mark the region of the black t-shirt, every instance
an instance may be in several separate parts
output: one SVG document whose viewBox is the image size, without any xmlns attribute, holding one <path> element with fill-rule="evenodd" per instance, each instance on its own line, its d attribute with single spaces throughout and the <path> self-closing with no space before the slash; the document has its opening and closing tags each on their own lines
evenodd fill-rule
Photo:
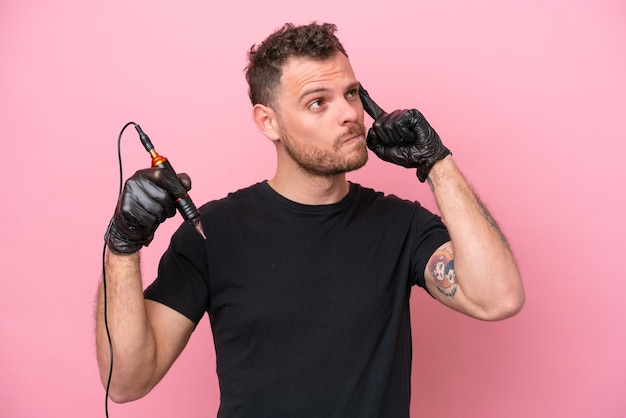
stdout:
<svg viewBox="0 0 626 418">
<path fill-rule="evenodd" d="M 411 285 L 424 286 L 424 271 L 431 254 L 450 237 L 440 218 L 417 204 L 352 184 L 346 197 L 336 204 L 310 206 L 289 201 L 262 182 L 205 205 L 200 209 L 202 223 L 207 236 L 206 242 L 188 225 L 183 225 L 175 234 L 159 265 L 158 278 L 145 290 L 145 297 L 172 307 L 196 323 L 208 312 L 214 337 L 221 396 L 219 418 L 381 417 L 400 418 L 409 416 L 411 365 L 411 342 L 409 298 Z"/>
</svg>

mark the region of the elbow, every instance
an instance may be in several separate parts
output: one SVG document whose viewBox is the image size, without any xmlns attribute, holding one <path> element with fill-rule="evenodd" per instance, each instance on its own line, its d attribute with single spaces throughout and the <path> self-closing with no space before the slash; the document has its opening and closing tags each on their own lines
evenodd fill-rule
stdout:
<svg viewBox="0 0 626 418">
<path fill-rule="evenodd" d="M 116 358 L 115 366 L 112 371 L 108 357 L 99 351 L 98 362 L 100 378 L 102 385 L 106 392 L 108 399 L 117 404 L 121 404 L 131 402 L 144 397 L 155 387 L 159 380 L 155 378 L 151 368 L 149 367 L 138 367 L 129 363 L 124 361 L 123 356 Z"/>
<path fill-rule="evenodd" d="M 110 400 L 117 404 L 121 404 L 134 401 L 135 399 L 131 397 L 121 393 L 111 392 L 110 391 L 108 396 Z"/>
<path fill-rule="evenodd" d="M 128 381 L 122 381 L 122 376 L 115 376 L 115 371 L 113 374 L 113 378 L 109 383 L 108 375 L 108 371 L 105 377 L 105 375 L 101 373 L 101 381 L 104 389 L 107 390 L 107 396 L 113 403 L 120 404 L 131 402 L 139 399 L 145 396 L 153 388 L 138 383 L 137 379 L 128 379 Z"/>
<path fill-rule="evenodd" d="M 109 389 L 108 396 L 110 400 L 117 404 L 121 404 L 131 402 L 139 399 L 146 395 L 148 391 L 126 388 L 117 388 L 112 385 Z M 106 390 L 106 383 L 105 388 Z"/>
<path fill-rule="evenodd" d="M 497 302 L 493 304 L 489 309 L 485 309 L 481 318 L 478 318 L 487 321 L 500 321 L 517 315 L 522 309 L 525 303 L 525 293 L 523 288 L 509 292 L 509 294 L 499 298 Z"/>
</svg>

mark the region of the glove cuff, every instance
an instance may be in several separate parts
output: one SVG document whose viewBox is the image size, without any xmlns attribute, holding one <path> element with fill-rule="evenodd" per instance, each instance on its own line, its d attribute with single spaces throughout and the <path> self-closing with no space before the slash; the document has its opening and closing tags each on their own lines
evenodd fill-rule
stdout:
<svg viewBox="0 0 626 418">
<path fill-rule="evenodd" d="M 114 217 L 111 221 L 105 234 L 104 239 L 111 253 L 118 255 L 129 255 L 138 252 L 143 245 L 148 246 L 154 236 L 152 234 L 147 238 L 140 241 L 136 241 L 131 239 L 120 231 L 117 225 Z"/>
<path fill-rule="evenodd" d="M 420 164 L 417 168 L 416 174 L 420 182 L 424 183 L 427 180 L 429 172 L 435 163 L 440 160 L 451 154 L 450 150 L 442 144 L 437 153 L 422 161 L 420 161 Z"/>
</svg>

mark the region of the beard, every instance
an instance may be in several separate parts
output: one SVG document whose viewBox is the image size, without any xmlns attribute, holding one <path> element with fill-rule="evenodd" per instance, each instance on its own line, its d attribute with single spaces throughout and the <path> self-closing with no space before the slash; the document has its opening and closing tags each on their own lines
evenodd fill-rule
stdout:
<svg viewBox="0 0 626 418">
<path fill-rule="evenodd" d="M 358 135 L 364 136 L 365 132 L 365 128 L 362 124 L 356 123 L 349 126 L 347 131 L 335 138 L 331 149 L 324 149 L 314 145 L 304 143 L 293 139 L 284 128 L 282 129 L 283 135 L 281 138 L 285 149 L 287 153 L 298 165 L 304 172 L 316 176 L 328 177 L 356 170 L 364 166 L 368 159 L 368 154 L 365 141 L 355 144 L 349 155 L 343 155 L 342 150 L 345 141 Z"/>
</svg>

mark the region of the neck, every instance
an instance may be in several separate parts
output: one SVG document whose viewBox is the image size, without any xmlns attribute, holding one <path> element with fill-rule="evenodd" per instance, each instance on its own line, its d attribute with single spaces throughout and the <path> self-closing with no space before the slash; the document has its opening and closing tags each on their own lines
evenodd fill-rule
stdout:
<svg viewBox="0 0 626 418">
<path fill-rule="evenodd" d="M 317 176 L 299 170 L 288 175 L 284 174 L 277 170 L 276 176 L 267 183 L 278 193 L 289 200 L 299 203 L 310 205 L 316 205 L 331 204 L 339 202 L 349 192 L 349 184 L 344 173 L 331 176 Z"/>
</svg>

